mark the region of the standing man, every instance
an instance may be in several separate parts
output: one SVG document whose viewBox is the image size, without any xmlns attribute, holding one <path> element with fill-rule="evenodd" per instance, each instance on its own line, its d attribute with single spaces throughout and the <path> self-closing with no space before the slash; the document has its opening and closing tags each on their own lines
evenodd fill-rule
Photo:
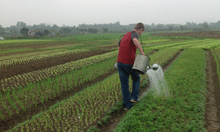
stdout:
<svg viewBox="0 0 220 132">
<path fill-rule="evenodd" d="M 119 42 L 119 47 L 120 45 L 117 61 L 117 65 L 119 73 L 120 83 L 121 81 L 121 89 L 123 98 L 124 108 L 125 110 L 129 110 L 132 106 L 132 103 L 134 103 L 138 101 L 139 92 L 140 82 L 140 77 L 138 73 L 136 73 L 136 71 L 132 69 L 132 67 L 134 63 L 136 52 L 137 47 L 140 51 L 143 56 L 144 54 L 144 53 L 140 43 L 139 44 L 138 38 L 143 32 L 144 31 L 144 27 L 143 23 L 137 23 L 133 31 L 126 33 Z M 131 75 L 133 82 L 133 87 L 131 95 L 130 96 L 129 87 L 129 75 Z"/>
</svg>

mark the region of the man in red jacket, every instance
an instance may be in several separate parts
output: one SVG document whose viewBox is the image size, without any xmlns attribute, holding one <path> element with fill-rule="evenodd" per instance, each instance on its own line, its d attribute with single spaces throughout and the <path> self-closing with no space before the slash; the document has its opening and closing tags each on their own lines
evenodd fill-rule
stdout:
<svg viewBox="0 0 220 132">
<path fill-rule="evenodd" d="M 140 82 L 140 77 L 138 73 L 134 70 L 132 68 L 135 59 L 136 51 L 137 47 L 139 49 L 142 55 L 144 55 L 143 49 L 141 48 L 141 44 L 139 43 L 138 38 L 143 32 L 144 31 L 144 27 L 143 23 L 137 23 L 133 31 L 126 33 L 119 42 L 119 47 L 120 45 L 117 61 L 117 65 L 119 73 L 120 83 L 121 81 L 121 87 L 123 99 L 124 106 L 125 110 L 129 110 L 132 106 L 132 103 L 134 103 L 138 101 L 139 92 Z M 133 82 L 133 87 L 131 95 L 130 96 L 129 87 L 128 81 L 129 79 L 129 75 L 131 75 Z"/>
</svg>

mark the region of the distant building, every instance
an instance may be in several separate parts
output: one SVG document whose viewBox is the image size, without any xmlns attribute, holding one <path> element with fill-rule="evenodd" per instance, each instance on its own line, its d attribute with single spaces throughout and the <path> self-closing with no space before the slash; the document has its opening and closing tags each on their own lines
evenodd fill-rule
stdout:
<svg viewBox="0 0 220 132">
<path fill-rule="evenodd" d="M 0 37 L 0 40 L 6 40 L 2 37 Z"/>
<path fill-rule="evenodd" d="M 31 37 L 35 36 L 36 34 L 36 32 L 32 30 L 29 30 L 28 32 L 28 36 Z"/>
</svg>

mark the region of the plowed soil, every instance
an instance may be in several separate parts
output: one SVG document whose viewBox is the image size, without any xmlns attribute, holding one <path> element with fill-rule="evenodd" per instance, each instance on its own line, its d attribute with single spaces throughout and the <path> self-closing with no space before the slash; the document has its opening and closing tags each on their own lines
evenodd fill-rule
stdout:
<svg viewBox="0 0 220 132">
<path fill-rule="evenodd" d="M 217 66 L 211 51 L 209 50 L 206 51 L 207 65 L 206 73 L 207 75 L 207 90 L 208 92 L 206 98 L 206 106 L 205 121 L 206 123 L 204 127 L 206 128 L 208 132 L 219 132 L 220 130 L 220 96 L 219 78 L 217 74 Z"/>
</svg>

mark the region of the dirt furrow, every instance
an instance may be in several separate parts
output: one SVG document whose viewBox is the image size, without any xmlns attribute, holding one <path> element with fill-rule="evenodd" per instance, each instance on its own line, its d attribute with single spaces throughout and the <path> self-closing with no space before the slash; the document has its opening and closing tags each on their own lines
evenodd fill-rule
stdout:
<svg viewBox="0 0 220 132">
<path fill-rule="evenodd" d="M 92 56 L 99 55 L 113 51 L 111 50 L 91 50 L 93 51 L 83 52 L 84 53 L 71 54 L 63 56 L 58 57 L 50 58 L 39 60 L 33 62 L 25 63 L 27 64 L 22 64 L 11 66 L 9 66 L 5 68 L 0 68 L 0 79 L 8 78 L 14 76 L 21 74 L 35 71 L 40 70 L 54 66 L 64 64 L 68 62 L 75 61 L 81 59 L 87 58 Z"/>
<path fill-rule="evenodd" d="M 208 130 L 206 131 L 215 132 L 219 132 L 220 130 L 220 95 L 219 78 L 217 72 L 217 66 L 213 54 L 212 56 L 212 52 L 210 50 L 206 50 L 207 70 L 206 68 L 207 79 L 207 83 L 206 81 L 207 86 L 207 90 L 208 92 L 206 98 L 206 108 L 205 119 L 205 123 L 204 127 Z"/>
</svg>

